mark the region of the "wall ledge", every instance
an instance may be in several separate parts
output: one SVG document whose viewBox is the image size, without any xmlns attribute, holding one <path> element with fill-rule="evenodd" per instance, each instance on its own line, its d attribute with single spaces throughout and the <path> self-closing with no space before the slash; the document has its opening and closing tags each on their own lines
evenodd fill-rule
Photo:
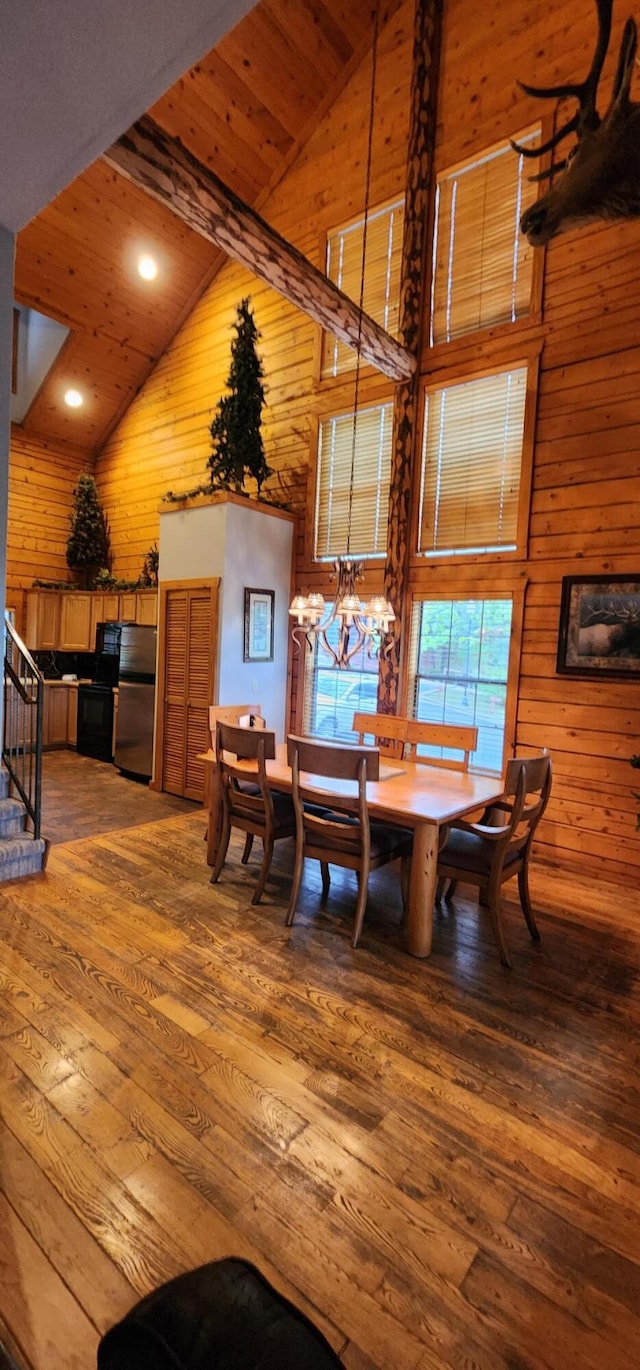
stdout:
<svg viewBox="0 0 640 1370">
<path fill-rule="evenodd" d="M 225 504 L 234 504 L 242 508 L 248 508 L 267 515 L 284 519 L 291 522 L 295 522 L 295 515 L 265 500 L 259 500 L 253 496 L 227 491 L 216 491 L 211 494 L 202 494 L 191 496 L 186 496 L 182 499 L 161 500 L 158 506 L 158 512 L 162 515 L 174 513 L 192 509 Z"/>
</svg>

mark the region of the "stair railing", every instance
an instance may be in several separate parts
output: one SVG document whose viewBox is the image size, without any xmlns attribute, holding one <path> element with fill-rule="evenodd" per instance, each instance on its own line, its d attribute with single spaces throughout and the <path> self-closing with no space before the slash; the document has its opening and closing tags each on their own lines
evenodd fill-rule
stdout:
<svg viewBox="0 0 640 1370">
<path fill-rule="evenodd" d="M 4 680 L 4 700 L 2 760 L 31 820 L 34 838 L 40 838 L 41 810 L 42 737 L 43 707 L 43 677 L 32 657 L 9 619 L 5 614 Z"/>
</svg>

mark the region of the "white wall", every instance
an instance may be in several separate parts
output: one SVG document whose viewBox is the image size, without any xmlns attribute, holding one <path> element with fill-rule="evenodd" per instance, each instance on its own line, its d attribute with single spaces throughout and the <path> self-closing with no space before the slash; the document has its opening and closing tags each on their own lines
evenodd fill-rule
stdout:
<svg viewBox="0 0 640 1370">
<path fill-rule="evenodd" d="M 218 682 L 217 704 L 255 703 L 261 706 L 267 725 L 275 730 L 280 741 L 285 735 L 290 592 L 293 546 L 293 519 L 252 502 L 227 501 L 198 508 L 162 513 L 160 519 L 159 558 L 159 582 L 221 576 Z M 244 589 L 267 589 L 275 591 L 274 658 L 272 662 L 244 662 Z"/>
</svg>

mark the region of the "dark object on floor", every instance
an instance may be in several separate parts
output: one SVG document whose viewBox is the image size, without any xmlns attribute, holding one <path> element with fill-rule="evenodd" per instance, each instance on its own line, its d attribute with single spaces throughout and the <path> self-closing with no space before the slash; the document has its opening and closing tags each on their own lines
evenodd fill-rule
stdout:
<svg viewBox="0 0 640 1370">
<path fill-rule="evenodd" d="M 226 1258 L 181 1275 L 144 1298 L 102 1338 L 98 1351 L 98 1370 L 277 1370 L 335 1370 L 343 1365 L 320 1332 L 295 1306 L 277 1292 L 252 1264 L 237 1258 Z"/>
</svg>

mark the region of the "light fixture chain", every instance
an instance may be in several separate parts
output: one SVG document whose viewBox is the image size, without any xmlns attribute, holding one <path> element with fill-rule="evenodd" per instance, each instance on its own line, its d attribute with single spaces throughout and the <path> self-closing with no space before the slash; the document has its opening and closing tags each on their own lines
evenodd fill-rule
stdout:
<svg viewBox="0 0 640 1370">
<path fill-rule="evenodd" d="M 354 492 L 356 447 L 360 378 L 362 331 L 363 322 L 366 258 L 369 214 L 375 101 L 379 16 L 377 3 L 374 13 L 374 27 L 372 47 L 372 61 L 366 165 L 364 211 L 361 262 L 361 270 L 356 353 L 356 366 L 354 388 L 354 403 L 348 512 L 346 554 L 350 556 L 353 498 Z"/>
</svg>

